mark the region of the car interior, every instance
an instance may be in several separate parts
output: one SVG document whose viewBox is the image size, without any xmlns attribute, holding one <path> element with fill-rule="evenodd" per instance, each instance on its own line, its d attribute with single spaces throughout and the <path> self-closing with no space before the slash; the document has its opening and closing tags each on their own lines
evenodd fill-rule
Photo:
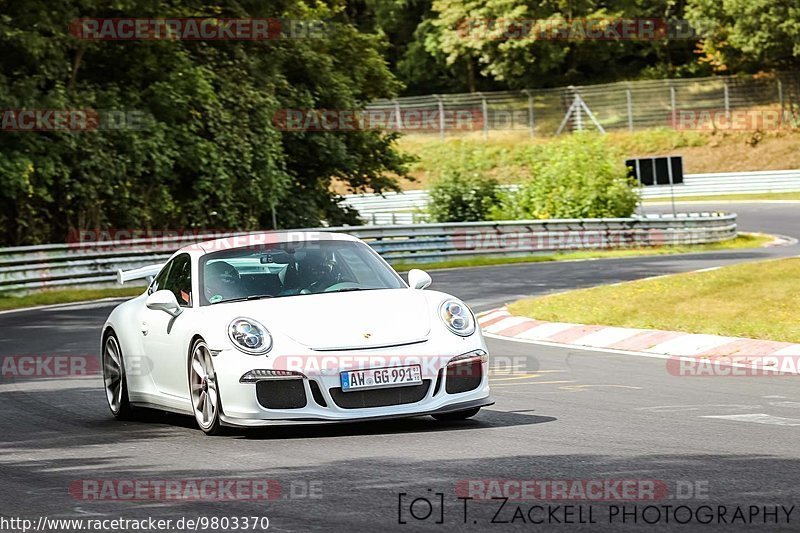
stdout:
<svg viewBox="0 0 800 533">
<path fill-rule="evenodd" d="M 206 261 L 203 267 L 203 295 L 207 303 L 212 304 L 230 300 L 251 297 L 276 297 L 327 292 L 334 290 L 350 290 L 387 287 L 386 280 L 360 254 L 346 248 L 329 249 L 261 250 L 229 257 L 212 258 Z"/>
</svg>

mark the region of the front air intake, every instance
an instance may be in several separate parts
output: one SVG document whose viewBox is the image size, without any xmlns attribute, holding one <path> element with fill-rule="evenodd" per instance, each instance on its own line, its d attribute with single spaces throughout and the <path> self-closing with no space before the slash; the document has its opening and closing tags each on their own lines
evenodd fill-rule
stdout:
<svg viewBox="0 0 800 533">
<path fill-rule="evenodd" d="M 307 401 L 303 379 L 292 379 L 288 380 L 263 380 L 256 383 L 256 393 L 259 404 L 265 408 L 270 409 L 298 409 L 307 406 Z"/>
<path fill-rule="evenodd" d="M 448 394 L 456 394 L 470 391 L 479 387 L 482 380 L 482 364 L 480 360 L 474 360 L 461 363 L 452 363 L 447 366 L 446 381 L 445 389 Z"/>
<path fill-rule="evenodd" d="M 426 396 L 431 385 L 431 380 L 423 380 L 422 384 L 410 386 L 343 392 L 340 387 L 328 389 L 336 405 L 344 409 L 372 408 L 408 404 L 420 401 Z"/>
</svg>

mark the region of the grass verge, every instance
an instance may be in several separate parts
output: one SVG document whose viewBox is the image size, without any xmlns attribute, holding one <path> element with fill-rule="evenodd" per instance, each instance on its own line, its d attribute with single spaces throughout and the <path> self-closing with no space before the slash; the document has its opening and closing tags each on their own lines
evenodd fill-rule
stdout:
<svg viewBox="0 0 800 533">
<path fill-rule="evenodd" d="M 537 298 L 521 300 L 509 306 L 511 313 L 543 320 L 640 328 L 648 328 L 800 343 L 800 322 L 797 318 L 797 311 L 800 306 L 800 293 L 795 289 L 800 278 L 800 258 L 791 258 L 731 266 L 709 271 L 674 275 L 626 283 L 579 290 Z"/>
<path fill-rule="evenodd" d="M 800 153 L 797 149 L 800 131 L 746 132 L 725 132 L 678 131 L 662 128 L 633 132 L 612 132 L 604 137 L 608 148 L 619 154 L 620 158 L 683 155 L 686 173 L 728 172 L 800 168 Z M 411 134 L 402 136 L 397 143 L 400 150 L 418 157 L 409 169 L 414 181 L 399 180 L 402 189 L 427 189 L 431 180 L 440 176 L 442 168 L 461 167 L 496 177 L 502 183 L 519 183 L 530 178 L 529 166 L 546 144 L 564 142 L 562 137 L 530 137 L 526 131 L 491 132 L 489 139 L 484 139 L 482 133 L 453 135 L 441 140 L 437 135 Z M 348 192 L 347 188 L 340 184 L 333 188 L 342 193 Z"/>
<path fill-rule="evenodd" d="M 784 193 L 762 193 L 736 194 L 705 196 L 696 196 L 676 197 L 675 202 L 703 202 L 726 201 L 757 200 L 800 200 L 800 192 L 786 192 Z M 668 203 L 672 200 L 668 198 L 650 199 L 643 200 L 645 204 L 652 203 Z"/>
<path fill-rule="evenodd" d="M 54 304 L 69 303 L 113 297 L 129 297 L 136 296 L 142 293 L 145 287 L 141 286 L 104 289 L 83 289 L 51 290 L 20 296 L 0 296 L 0 310 L 6 310 Z"/>
<path fill-rule="evenodd" d="M 726 242 L 709 244 L 635 248 L 612 250 L 594 250 L 567 252 L 544 255 L 538 255 L 503 257 L 482 257 L 455 259 L 425 263 L 392 262 L 392 266 L 399 271 L 406 271 L 413 268 L 432 270 L 447 268 L 454 268 L 557 261 L 587 259 L 597 259 L 679 254 L 761 247 L 772 241 L 773 237 L 769 235 L 753 233 L 741 233 L 736 239 Z"/>
</svg>

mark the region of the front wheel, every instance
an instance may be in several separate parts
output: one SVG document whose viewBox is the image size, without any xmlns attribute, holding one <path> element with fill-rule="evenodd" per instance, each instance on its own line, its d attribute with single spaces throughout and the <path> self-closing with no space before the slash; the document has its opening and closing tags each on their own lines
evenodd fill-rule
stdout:
<svg viewBox="0 0 800 533">
<path fill-rule="evenodd" d="M 201 430 L 208 435 L 215 435 L 221 433 L 219 393 L 211 354 L 204 340 L 197 340 L 193 346 L 188 369 L 190 394 L 194 416 Z"/>
<path fill-rule="evenodd" d="M 436 420 L 441 421 L 455 421 L 464 420 L 474 416 L 480 411 L 480 407 L 469 409 L 466 410 L 432 415 Z"/>
<path fill-rule="evenodd" d="M 131 418 L 132 409 L 129 400 L 126 374 L 122 351 L 115 333 L 111 332 L 107 336 L 103 345 L 102 358 L 102 368 L 104 384 L 108 404 L 112 414 L 118 419 L 123 420 Z"/>
</svg>

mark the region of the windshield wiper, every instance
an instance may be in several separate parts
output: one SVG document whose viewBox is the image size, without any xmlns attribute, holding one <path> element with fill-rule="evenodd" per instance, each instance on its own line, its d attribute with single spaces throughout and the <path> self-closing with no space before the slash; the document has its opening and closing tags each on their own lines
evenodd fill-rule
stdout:
<svg viewBox="0 0 800 533">
<path fill-rule="evenodd" d="M 367 288 L 352 287 L 348 288 L 343 288 L 332 291 L 325 291 L 328 292 L 345 292 L 358 291 L 377 290 L 374 288 Z"/>
<path fill-rule="evenodd" d="M 273 298 L 275 296 L 266 294 L 260 295 L 251 295 L 244 297 L 240 297 L 224 300 L 217 302 L 213 303 L 219 303 L 236 302 L 256 300 L 269 298 Z"/>
</svg>

